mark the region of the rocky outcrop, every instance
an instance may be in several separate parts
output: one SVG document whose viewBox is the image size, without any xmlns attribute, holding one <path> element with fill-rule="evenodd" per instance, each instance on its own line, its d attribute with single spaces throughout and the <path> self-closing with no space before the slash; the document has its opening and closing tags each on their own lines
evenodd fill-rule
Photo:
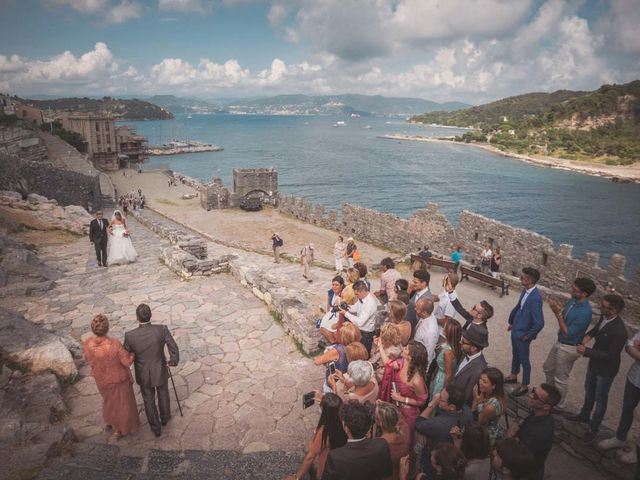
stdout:
<svg viewBox="0 0 640 480">
<path fill-rule="evenodd" d="M 60 337 L 47 331 L 13 311 L 0 308 L 0 359 L 8 365 L 37 374 L 51 372 L 63 380 L 73 380 L 77 375 L 77 369 L 70 351 Z"/>
<path fill-rule="evenodd" d="M 38 230 L 66 230 L 78 235 L 88 234 L 89 224 L 93 218 L 82 206 L 72 205 L 64 207 L 59 205 L 57 201 L 32 193 L 27 196 L 26 201 L 19 193 L 10 191 L 0 191 L 0 213 L 13 221 Z"/>
<path fill-rule="evenodd" d="M 0 389 L 0 443 L 4 456 L 2 469 L 7 478 L 30 478 L 49 460 L 70 449 L 70 445 L 75 441 L 75 433 L 63 424 L 63 418 L 67 410 L 61 391 L 61 384 L 54 374 L 48 373 L 40 375 L 24 374 L 13 371 Z"/>
<path fill-rule="evenodd" d="M 11 286 L 15 286 L 15 284 L 31 285 L 42 284 L 38 290 L 44 291 L 48 290 L 56 279 L 60 278 L 60 273 L 39 259 L 37 255 L 23 245 L 5 236 L 0 235 L 0 297 L 5 296 L 4 287 Z"/>
</svg>

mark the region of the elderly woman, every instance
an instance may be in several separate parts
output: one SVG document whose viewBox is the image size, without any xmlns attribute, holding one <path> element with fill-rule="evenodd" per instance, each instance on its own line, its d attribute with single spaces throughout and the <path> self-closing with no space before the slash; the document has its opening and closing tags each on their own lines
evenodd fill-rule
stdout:
<svg viewBox="0 0 640 480">
<path fill-rule="evenodd" d="M 401 458 L 409 454 L 411 438 L 411 433 L 397 407 L 389 403 L 378 400 L 376 404 L 375 415 L 375 420 L 376 424 L 382 432 L 381 437 L 388 443 L 393 469 L 392 480 L 399 480 L 399 467 Z"/>
<path fill-rule="evenodd" d="M 346 376 L 337 370 L 335 375 L 329 376 L 328 382 L 333 392 L 340 396 L 346 402 L 350 400 L 355 400 L 361 403 L 369 402 L 374 403 L 379 394 L 379 388 L 376 381 L 372 365 L 368 361 L 360 360 L 355 360 L 349 364 L 348 371 Z"/>
<path fill-rule="evenodd" d="M 94 317 L 91 323 L 91 329 L 95 336 L 89 338 L 86 342 L 84 348 L 84 355 L 91 368 L 92 375 L 103 400 L 103 417 L 106 428 L 112 428 L 115 435 L 118 438 L 138 430 L 140 424 L 136 402 L 132 386 L 133 382 L 130 367 L 134 360 L 134 354 L 126 351 L 118 340 L 107 336 L 109 329 L 109 323 L 106 316 L 99 314 Z"/>
<path fill-rule="evenodd" d="M 330 450 L 344 446 L 347 442 L 347 437 L 340 420 L 339 412 L 340 408 L 343 403 L 341 398 L 332 393 L 326 393 L 320 402 L 321 415 L 305 457 L 295 476 L 286 477 L 286 480 L 295 480 L 303 477 L 308 473 L 313 462 L 317 457 L 317 466 L 316 473 L 318 478 L 322 477 L 326 461 Z"/>
</svg>

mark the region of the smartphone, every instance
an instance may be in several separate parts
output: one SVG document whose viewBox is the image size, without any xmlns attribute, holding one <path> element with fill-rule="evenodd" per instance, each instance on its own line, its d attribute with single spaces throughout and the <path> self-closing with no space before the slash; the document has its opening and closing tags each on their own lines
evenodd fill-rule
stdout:
<svg viewBox="0 0 640 480">
<path fill-rule="evenodd" d="M 332 375 L 336 373 L 336 367 L 335 362 L 331 362 L 328 364 L 329 374 Z"/>
<path fill-rule="evenodd" d="M 392 381 L 391 386 L 393 392 L 397 392 L 398 391 L 397 388 L 396 382 L 393 382 Z"/>
<path fill-rule="evenodd" d="M 311 391 L 312 392 L 305 393 L 303 396 L 303 409 L 305 409 L 311 406 L 315 403 L 315 392 Z"/>
</svg>

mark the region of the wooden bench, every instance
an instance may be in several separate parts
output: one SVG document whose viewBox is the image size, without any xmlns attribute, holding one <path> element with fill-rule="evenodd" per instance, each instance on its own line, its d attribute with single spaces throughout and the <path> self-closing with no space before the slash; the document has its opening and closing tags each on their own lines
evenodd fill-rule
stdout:
<svg viewBox="0 0 640 480">
<path fill-rule="evenodd" d="M 433 266 L 433 265 L 445 268 L 447 271 L 456 272 L 459 264 L 450 260 L 435 257 L 435 256 L 428 257 L 424 257 L 419 255 L 411 254 L 411 263 L 417 260 L 422 260 L 426 262 L 428 266 Z"/>
<path fill-rule="evenodd" d="M 491 286 L 498 287 L 501 289 L 500 297 L 504 296 L 509 294 L 509 284 L 500 278 L 495 278 L 490 275 L 485 274 L 465 266 L 461 266 L 461 281 L 470 277 L 477 279 Z"/>
</svg>

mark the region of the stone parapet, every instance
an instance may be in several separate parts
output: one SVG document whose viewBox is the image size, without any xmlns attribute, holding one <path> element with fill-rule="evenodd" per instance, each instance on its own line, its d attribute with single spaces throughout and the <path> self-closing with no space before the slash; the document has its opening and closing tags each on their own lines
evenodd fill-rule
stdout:
<svg viewBox="0 0 640 480">
<path fill-rule="evenodd" d="M 406 220 L 391 214 L 347 204 L 342 206 L 341 216 L 333 209 L 327 214 L 323 206 L 298 197 L 278 195 L 277 207 L 281 213 L 307 223 L 336 231 L 345 236 L 365 241 L 405 255 L 416 251 L 427 244 L 435 254 L 448 258 L 453 244 L 464 244 L 465 261 L 472 266 L 476 264 L 486 241 L 501 248 L 503 261 L 500 271 L 508 276 L 517 278 L 523 267 L 530 266 L 538 269 L 542 274 L 540 284 L 553 290 L 568 292 L 572 282 L 577 276 L 587 276 L 595 281 L 598 288 L 591 301 L 597 304 L 603 295 L 614 292 L 624 297 L 626 306 L 622 316 L 628 324 L 635 328 L 640 327 L 640 269 L 631 279 L 625 276 L 626 257 L 620 254 L 613 254 L 606 267 L 600 267 L 600 253 L 589 252 L 582 258 L 572 257 L 573 245 L 562 244 L 555 248 L 552 240 L 535 232 L 513 226 L 467 211 L 460 212 L 458 225 L 454 227 L 438 210 L 437 204 L 427 204 L 426 208 L 418 210 Z"/>
<path fill-rule="evenodd" d="M 555 425 L 555 443 L 562 447 L 569 454 L 588 464 L 594 469 L 600 471 L 607 478 L 614 478 L 626 480 L 631 480 L 635 478 L 635 465 L 627 465 L 618 461 L 615 455 L 616 449 L 601 450 L 595 444 L 586 444 L 583 440 L 588 428 L 586 424 L 571 422 L 559 415 L 554 415 Z M 530 413 L 527 403 L 527 396 L 513 397 L 509 396 L 507 404 L 507 414 L 511 419 L 515 419 L 519 422 L 523 421 Z M 599 439 L 609 438 L 615 436 L 615 432 L 601 425 Z"/>
</svg>

